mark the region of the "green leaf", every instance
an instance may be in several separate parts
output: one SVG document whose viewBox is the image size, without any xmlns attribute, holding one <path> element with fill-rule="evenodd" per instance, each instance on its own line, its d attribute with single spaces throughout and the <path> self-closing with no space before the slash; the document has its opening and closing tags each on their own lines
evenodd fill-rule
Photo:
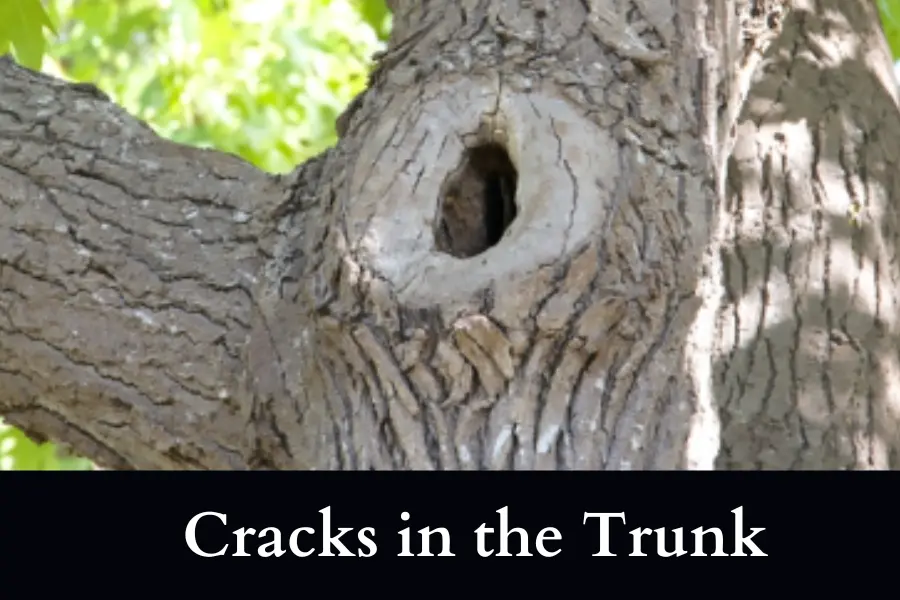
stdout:
<svg viewBox="0 0 900 600">
<path fill-rule="evenodd" d="M 28 438 L 19 430 L 9 425 L 5 424 L 0 419 L 0 470 L 88 470 L 92 468 L 92 463 L 85 459 L 68 455 L 59 451 L 58 447 L 51 443 L 36 444 Z"/>
<path fill-rule="evenodd" d="M 115 15 L 115 7 L 106 2 L 76 2 L 73 8 L 72 18 L 81 22 L 86 29 L 94 31 L 104 31 L 109 28 Z"/>
<path fill-rule="evenodd" d="M 363 19 L 377 34 L 380 40 L 386 40 L 390 32 L 391 16 L 386 4 L 385 0 L 356 0 L 357 9 Z"/>
<path fill-rule="evenodd" d="M 878 7 L 882 23 L 884 33 L 894 59 L 900 58 L 900 19 L 897 18 L 900 13 L 900 0 L 878 0 Z"/>
<path fill-rule="evenodd" d="M 0 45 L 11 45 L 18 61 L 23 65 L 33 70 L 40 70 L 42 65 L 45 46 L 44 27 L 56 34 L 56 30 L 40 0 L 0 0 Z"/>
</svg>

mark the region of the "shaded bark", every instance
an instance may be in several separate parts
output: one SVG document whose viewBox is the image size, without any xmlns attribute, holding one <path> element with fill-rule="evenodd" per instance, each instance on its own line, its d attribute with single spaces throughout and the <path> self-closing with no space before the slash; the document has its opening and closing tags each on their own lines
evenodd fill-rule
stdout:
<svg viewBox="0 0 900 600">
<path fill-rule="evenodd" d="M 168 143 L 94 93 L 0 62 L 0 414 L 31 434 L 66 441 L 81 453 L 113 468 L 526 469 L 760 468 L 892 467 L 897 428 L 891 403 L 896 376 L 893 171 L 887 167 L 898 116 L 887 50 L 868 2 L 796 3 L 789 15 L 775 2 L 628 2 L 476 1 L 459 4 L 395 0 L 393 38 L 366 90 L 339 120 L 340 144 L 286 176 L 265 175 L 234 157 Z"/>
<path fill-rule="evenodd" d="M 716 319 L 715 397 L 722 419 L 722 451 L 716 464 L 722 468 L 834 469 L 857 468 L 896 468 L 900 409 L 897 321 L 898 267 L 896 263 L 900 182 L 896 161 L 900 154 L 897 85 L 873 3 L 834 1 L 796 2 L 785 34 L 770 50 L 743 113 L 719 237 L 724 301 Z"/>
</svg>

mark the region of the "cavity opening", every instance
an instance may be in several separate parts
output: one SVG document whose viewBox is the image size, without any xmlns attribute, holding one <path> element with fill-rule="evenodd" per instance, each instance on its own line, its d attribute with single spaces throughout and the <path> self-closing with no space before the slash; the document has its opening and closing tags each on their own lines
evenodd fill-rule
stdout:
<svg viewBox="0 0 900 600">
<path fill-rule="evenodd" d="M 436 249 L 458 258 L 467 258 L 479 255 L 499 242 L 515 218 L 517 211 L 515 200 L 517 185 L 517 171 L 504 147 L 496 143 L 490 143 L 468 149 L 463 155 L 460 168 L 446 182 L 441 195 L 435 233 Z"/>
</svg>

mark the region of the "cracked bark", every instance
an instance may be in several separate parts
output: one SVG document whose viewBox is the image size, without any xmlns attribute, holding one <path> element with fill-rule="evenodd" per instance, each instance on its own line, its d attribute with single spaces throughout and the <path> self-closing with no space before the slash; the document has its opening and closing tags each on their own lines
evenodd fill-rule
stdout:
<svg viewBox="0 0 900 600">
<path fill-rule="evenodd" d="M 796 2 L 787 16 L 771 1 L 564 3 L 549 0 L 446 3 L 394 0 L 394 38 L 367 90 L 341 118 L 339 145 L 284 176 L 267 175 L 233 157 L 165 142 L 97 94 L 0 62 L 0 414 L 33 436 L 57 440 L 111 468 L 216 469 L 408 469 L 889 468 L 895 465 L 897 376 L 894 172 L 889 166 L 900 122 L 888 53 L 867 1 Z M 473 147 L 502 146 L 515 168 L 514 213 L 496 244 L 475 254 L 493 234 L 474 230 L 464 253 L 438 241 L 450 205 L 476 207 L 492 187 L 485 165 L 464 165 Z M 468 214 L 455 239 L 488 221 Z M 626 23 L 625 37 L 601 25 Z"/>
</svg>

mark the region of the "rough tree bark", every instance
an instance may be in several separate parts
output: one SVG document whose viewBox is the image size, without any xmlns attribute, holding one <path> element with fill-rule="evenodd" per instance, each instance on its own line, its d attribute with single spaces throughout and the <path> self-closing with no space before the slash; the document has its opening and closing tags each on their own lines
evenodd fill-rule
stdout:
<svg viewBox="0 0 900 600">
<path fill-rule="evenodd" d="M 36 438 L 53 438 L 110 468 L 219 469 L 411 469 L 892 468 L 898 463 L 897 217 L 900 116 L 889 54 L 869 0 L 768 0 L 465 0 L 459 3 L 393 0 L 394 36 L 366 91 L 339 120 L 340 144 L 284 176 L 267 175 L 231 156 L 167 143 L 88 86 L 72 86 L 0 61 L 0 414 Z"/>
</svg>

